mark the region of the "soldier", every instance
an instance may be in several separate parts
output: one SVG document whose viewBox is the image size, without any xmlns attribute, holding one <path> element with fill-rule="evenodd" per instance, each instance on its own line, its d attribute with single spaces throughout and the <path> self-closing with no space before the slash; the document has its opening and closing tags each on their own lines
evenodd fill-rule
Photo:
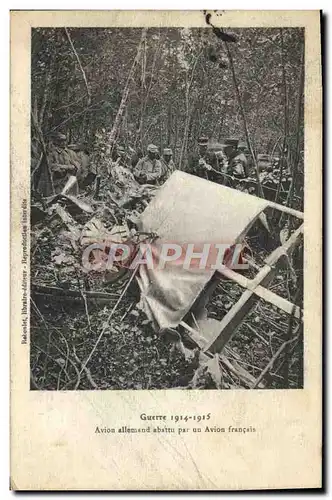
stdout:
<svg viewBox="0 0 332 500">
<path fill-rule="evenodd" d="M 171 149 L 169 148 L 164 148 L 163 153 L 162 160 L 162 164 L 164 172 L 163 175 L 165 181 L 173 172 L 174 172 L 176 168 L 172 158 L 173 154 Z"/>
<path fill-rule="evenodd" d="M 244 153 L 238 150 L 238 143 L 239 143 L 238 139 L 225 139 L 225 146 L 224 151 L 227 157 L 228 161 L 228 174 L 238 179 L 242 179 L 248 177 L 248 163 Z"/>
<path fill-rule="evenodd" d="M 207 137 L 203 136 L 198 139 L 198 142 L 199 156 L 203 158 L 206 156 L 207 152 L 209 139 Z"/>
<path fill-rule="evenodd" d="M 193 174 L 208 180 L 209 176 L 208 172 L 211 171 L 212 166 L 210 164 L 210 160 L 207 147 L 208 145 L 208 137 L 200 137 L 198 141 L 198 156 L 193 157 L 190 161 L 191 170 Z"/>
<path fill-rule="evenodd" d="M 227 172 L 228 164 L 228 160 L 225 154 L 222 150 L 222 145 L 219 150 L 215 150 L 215 144 L 208 145 L 208 138 L 204 137 L 201 137 L 198 142 L 199 148 L 199 156 L 194 173 L 199 176 L 207 179 L 211 181 L 223 184 L 225 183 L 225 179 L 223 174 Z"/>
<path fill-rule="evenodd" d="M 52 176 L 53 184 L 56 193 L 61 192 L 71 174 L 72 175 L 76 176 L 80 170 L 81 166 L 81 162 L 76 152 L 66 146 L 66 136 L 59 132 L 52 134 L 50 144 L 49 142 L 47 159 L 50 169 L 50 173 L 44 165 L 38 183 L 38 189 L 46 195 L 51 194 L 50 189 L 51 180 L 49 176 L 49 172 Z"/>
<path fill-rule="evenodd" d="M 137 180 L 140 184 L 159 184 L 163 174 L 163 170 L 161 162 L 156 156 L 160 153 L 156 145 L 150 144 L 147 149 L 147 154 L 144 158 L 140 159 L 134 169 L 134 175 Z"/>
<path fill-rule="evenodd" d="M 223 145 L 218 143 L 215 145 L 211 145 L 211 149 L 210 149 L 209 153 L 211 160 L 211 164 L 214 170 L 211 172 L 212 176 L 211 175 L 211 180 L 220 184 L 227 185 L 227 176 L 225 175 L 228 171 L 228 166 L 229 164 L 228 159 L 223 149 Z"/>
<path fill-rule="evenodd" d="M 63 172 L 69 172 L 74 175 L 77 173 L 80 168 L 81 164 L 79 157 L 75 151 L 66 145 L 66 135 L 60 133 L 56 133 L 51 137 L 51 141 L 49 149 L 49 162 L 51 166 L 52 171 L 60 174 Z"/>
</svg>

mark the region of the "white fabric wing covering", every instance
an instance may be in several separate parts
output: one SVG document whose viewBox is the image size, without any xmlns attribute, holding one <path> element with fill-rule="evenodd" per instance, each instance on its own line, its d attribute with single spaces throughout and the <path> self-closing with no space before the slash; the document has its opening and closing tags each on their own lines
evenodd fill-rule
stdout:
<svg viewBox="0 0 332 500">
<path fill-rule="evenodd" d="M 222 244 L 230 247 L 242 240 L 252 224 L 268 204 L 265 200 L 243 193 L 180 171 L 175 171 L 161 188 L 141 216 L 139 231 L 155 233 L 159 236 L 155 243 L 154 250 L 159 256 L 162 243 L 182 245 L 185 254 L 188 244 L 194 244 L 194 251 L 201 251 L 205 243 L 215 249 L 215 244 Z M 198 269 L 199 259 L 195 260 L 196 266 L 185 269 L 182 262 L 179 258 L 178 261 L 167 263 L 164 269 L 160 269 L 157 261 L 153 269 L 143 263 L 138 270 L 137 279 L 141 293 L 141 301 L 145 312 L 156 328 L 176 327 L 190 309 L 197 298 L 216 271 L 210 268 Z"/>
</svg>

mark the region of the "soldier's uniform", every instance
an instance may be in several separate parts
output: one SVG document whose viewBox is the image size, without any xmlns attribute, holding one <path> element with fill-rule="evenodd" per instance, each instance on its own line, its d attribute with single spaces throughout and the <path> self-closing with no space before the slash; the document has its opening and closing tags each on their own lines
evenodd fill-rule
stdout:
<svg viewBox="0 0 332 500">
<path fill-rule="evenodd" d="M 216 183 L 225 184 L 225 178 L 224 174 L 226 174 L 228 170 L 228 159 L 224 152 L 220 149 L 215 151 L 214 148 L 215 144 L 208 146 L 208 139 L 205 137 L 201 137 L 198 142 L 199 146 L 199 156 L 192 159 L 191 166 L 191 173 Z"/>
<path fill-rule="evenodd" d="M 163 151 L 163 156 L 161 160 L 162 164 L 163 171 L 162 175 L 163 181 L 166 181 L 167 179 L 176 169 L 175 165 L 173 161 L 172 156 L 173 154 L 171 149 L 166 147 Z"/>
<path fill-rule="evenodd" d="M 81 162 L 77 153 L 65 145 L 66 138 L 65 134 L 57 133 L 52 135 L 52 141 L 49 145 L 47 158 L 50 171 L 52 175 L 53 185 L 56 193 L 61 192 L 71 174 L 72 175 L 76 176 L 79 172 L 81 168 Z M 52 194 L 50 188 L 51 181 L 48 170 L 45 166 L 42 170 L 38 183 L 38 189 L 46 195 Z"/>
<path fill-rule="evenodd" d="M 243 178 L 247 177 L 247 172 L 248 164 L 246 156 L 241 152 L 240 152 L 231 160 L 230 165 L 230 167 L 232 171 L 232 175 L 235 177 L 239 178 Z"/>
<path fill-rule="evenodd" d="M 140 159 L 134 169 L 134 176 L 140 184 L 159 184 L 163 176 L 163 169 L 161 161 L 155 157 L 158 153 L 158 149 L 155 145 L 151 144 L 147 147 L 148 154 L 144 158 Z"/>
<path fill-rule="evenodd" d="M 245 179 L 248 175 L 248 162 L 246 157 L 244 153 L 238 150 L 238 139 L 225 139 L 225 153 L 228 159 L 227 174 L 227 185 L 233 188 L 241 190 L 245 187 L 238 181 Z"/>
<path fill-rule="evenodd" d="M 210 164 L 211 159 L 209 156 L 207 148 L 208 142 L 208 138 L 204 137 L 200 137 L 198 141 L 199 150 L 197 154 L 190 158 L 189 162 L 190 172 L 192 174 L 202 178 L 209 179 L 209 172 L 212 166 Z"/>
<path fill-rule="evenodd" d="M 211 172 L 211 180 L 220 184 L 226 184 L 227 180 L 226 175 L 229 169 L 229 163 L 228 159 L 226 155 L 222 150 L 214 151 L 209 152 L 211 159 L 211 164 L 215 171 Z"/>
</svg>

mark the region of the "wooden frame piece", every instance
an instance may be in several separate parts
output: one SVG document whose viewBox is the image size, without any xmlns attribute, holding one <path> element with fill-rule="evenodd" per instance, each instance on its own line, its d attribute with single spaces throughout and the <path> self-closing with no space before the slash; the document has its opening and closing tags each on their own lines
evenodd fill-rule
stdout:
<svg viewBox="0 0 332 500">
<path fill-rule="evenodd" d="M 230 361 L 225 355 L 219 353 L 219 358 L 221 363 L 225 365 L 235 376 L 237 376 L 246 387 L 251 388 L 256 382 L 256 378 L 234 360 Z M 200 354 L 201 358 L 204 362 L 208 362 L 214 355 L 210 352 L 204 352 L 203 349 L 206 342 L 205 340 L 196 329 L 193 328 L 183 321 L 179 324 L 186 330 L 191 338 L 201 350 L 202 350 Z M 259 381 L 256 387 L 263 389 L 264 387 L 263 381 Z"/>
<path fill-rule="evenodd" d="M 291 303 L 279 297 L 277 303 L 275 303 L 275 298 L 273 293 L 266 290 L 263 293 L 262 288 L 268 286 L 274 277 L 277 269 L 277 266 L 282 256 L 290 254 L 294 247 L 298 244 L 303 233 L 303 223 L 290 237 L 283 245 L 274 250 L 266 260 L 266 264 L 253 280 L 248 280 L 251 289 L 246 289 L 238 301 L 220 322 L 220 332 L 215 338 L 206 345 L 205 350 L 213 353 L 220 352 L 232 337 L 243 320 L 250 311 L 257 301 L 260 295 L 264 299 L 268 298 L 270 303 L 271 302 L 279 308 L 279 304 L 283 305 L 282 309 L 294 309 Z M 290 314 L 296 314 L 300 317 L 300 310 L 291 311 Z M 237 278 L 237 282 L 242 281 L 242 278 Z"/>
<path fill-rule="evenodd" d="M 273 292 L 267 289 L 260 285 L 255 285 L 253 280 L 247 278 L 226 267 L 219 270 L 218 273 L 227 278 L 230 279 L 244 288 L 252 291 L 259 297 L 282 310 L 288 314 L 292 314 L 295 318 L 300 319 L 302 311 L 300 307 L 279 296 Z"/>
<path fill-rule="evenodd" d="M 209 341 L 202 336 L 200 332 L 183 321 L 179 323 L 189 334 L 192 339 L 202 351 L 201 354 L 207 360 L 217 352 L 220 357 L 220 361 L 228 363 L 228 359 L 222 354 L 222 350 L 232 337 L 243 320 L 255 304 L 259 298 L 261 298 L 290 315 L 292 315 L 297 319 L 301 319 L 302 315 L 302 311 L 300 307 L 281 297 L 266 288 L 265 287 L 273 280 L 282 256 L 288 256 L 299 243 L 304 231 L 304 224 L 302 224 L 289 238 L 284 244 L 274 250 L 265 261 L 265 265 L 258 273 L 254 279 L 249 279 L 227 267 L 223 267 L 217 271 L 216 276 L 220 275 L 230 279 L 234 282 L 246 289 L 238 301 L 220 322 L 220 331 L 213 339 Z M 270 362 L 257 379 L 240 366 L 232 367 L 245 385 L 254 388 L 264 388 L 263 380 L 264 374 L 268 369 L 272 361 Z M 271 202 L 269 206 L 276 209 L 294 216 L 303 220 L 303 213 L 281 205 Z M 215 288 L 213 284 L 205 297 L 201 298 L 202 304 L 206 303 L 211 293 Z M 278 356 L 273 357 L 273 362 Z M 241 373 L 237 372 L 240 367 Z"/>
<path fill-rule="evenodd" d="M 301 212 L 297 210 L 291 208 L 271 201 L 268 202 L 268 207 L 274 208 L 275 209 L 293 216 L 299 219 L 303 220 L 304 216 L 303 212 Z"/>
</svg>

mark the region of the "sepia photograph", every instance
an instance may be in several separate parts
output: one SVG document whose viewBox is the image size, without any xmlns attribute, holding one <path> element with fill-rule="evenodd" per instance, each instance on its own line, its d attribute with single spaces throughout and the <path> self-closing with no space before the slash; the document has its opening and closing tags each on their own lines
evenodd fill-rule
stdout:
<svg viewBox="0 0 332 500">
<path fill-rule="evenodd" d="M 205 28 L 131 28 L 37 27 L 31 29 L 30 287 L 30 389 L 38 391 L 156 389 L 303 389 L 305 381 L 303 375 L 303 214 L 305 161 L 304 154 L 304 29 L 299 27 L 220 28 L 215 25 L 218 15 L 204 12 Z"/>
<path fill-rule="evenodd" d="M 324 482 L 322 456 L 322 157 L 322 15 L 321 11 L 270 10 L 44 10 L 11 12 L 11 297 L 11 443 L 10 486 L 15 491 L 253 491 L 321 489 Z"/>
</svg>

